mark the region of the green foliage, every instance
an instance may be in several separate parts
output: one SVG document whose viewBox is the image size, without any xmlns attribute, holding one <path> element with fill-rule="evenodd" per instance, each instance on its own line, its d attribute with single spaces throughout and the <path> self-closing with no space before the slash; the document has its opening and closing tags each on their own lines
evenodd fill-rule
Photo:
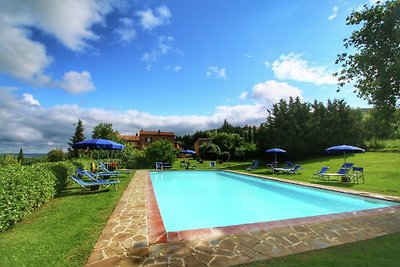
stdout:
<svg viewBox="0 0 400 267">
<path fill-rule="evenodd" d="M 261 125 L 257 137 L 259 149 L 263 152 L 266 148 L 279 147 L 288 151 L 292 157 L 302 157 L 306 154 L 312 155 L 321 153 L 327 147 L 339 144 L 343 144 L 362 145 L 362 141 L 361 112 L 350 108 L 343 100 L 328 101 L 327 106 L 317 101 L 312 104 L 307 103 L 302 103 L 299 98 L 294 99 L 290 98 L 289 102 L 282 100 L 274 105 L 265 123 Z"/>
<path fill-rule="evenodd" d="M 37 165 L 27 167 L 13 166 L 0 168 L 0 231 L 3 231 L 20 220 L 54 196 L 56 192 L 56 180 L 54 174 L 48 169 L 43 166 Z"/>
<path fill-rule="evenodd" d="M 24 160 L 24 158 L 23 149 L 21 148 L 18 155 L 17 160 L 20 164 L 23 164 Z"/>
<path fill-rule="evenodd" d="M 48 152 L 47 156 L 47 160 L 50 162 L 54 162 L 63 161 L 66 157 L 65 153 L 61 150 L 63 149 L 56 148 Z"/>
<path fill-rule="evenodd" d="M 119 154 L 119 159 L 121 163 L 121 168 L 137 169 L 146 167 L 148 164 L 146 160 L 146 150 L 140 150 L 134 147 L 134 145 L 127 143 L 126 145 L 125 143 L 125 147 Z"/>
<path fill-rule="evenodd" d="M 12 155 L 7 154 L 5 155 L 0 156 L 0 167 L 3 166 L 16 166 L 20 165 L 16 157 Z"/>
<path fill-rule="evenodd" d="M 53 174 L 53 176 L 55 180 L 55 186 L 57 194 L 58 194 L 70 184 L 72 183 L 70 177 L 76 172 L 76 168 L 77 168 L 72 162 L 66 161 L 62 161 L 58 162 L 39 163 L 36 166 L 42 167 L 47 170 L 50 170 Z M 78 167 L 82 167 L 84 166 L 80 166 Z"/>
<path fill-rule="evenodd" d="M 221 153 L 218 156 L 218 160 L 224 162 L 229 161 L 230 157 L 231 159 L 231 154 L 227 151 L 225 151 Z"/>
<path fill-rule="evenodd" d="M 400 139 L 393 139 L 379 140 L 375 139 L 366 142 L 366 149 L 369 151 L 379 151 L 396 152 L 400 152 Z"/>
<path fill-rule="evenodd" d="M 152 166 L 156 162 L 170 162 L 172 165 L 175 160 L 176 160 L 178 152 L 176 150 L 173 146 L 173 145 L 170 141 L 163 139 L 162 139 L 153 143 L 146 148 L 145 153 L 148 166 Z"/>
<path fill-rule="evenodd" d="M 211 142 L 207 142 L 207 143 L 202 144 L 200 148 L 201 152 L 201 157 L 208 160 L 217 160 L 221 152 L 221 150 L 219 146 Z"/>
<path fill-rule="evenodd" d="M 355 52 L 352 54 L 344 53 L 337 56 L 336 64 L 341 64 L 342 70 L 335 74 L 338 78 L 340 88 L 348 83 L 353 82 L 359 96 L 367 100 L 387 116 L 393 115 L 392 112 L 398 104 L 400 97 L 400 6 L 400 0 L 391 0 L 370 6 L 364 5 L 364 10 L 352 12 L 346 21 L 348 25 L 358 25 L 357 29 L 353 31 L 350 37 L 344 40 L 344 44 L 345 48 Z"/>
<path fill-rule="evenodd" d="M 75 158 L 79 157 L 79 150 L 72 147 L 72 145 L 78 142 L 85 140 L 84 129 L 83 123 L 81 119 L 80 118 L 77 124 L 74 136 L 72 136 L 70 140 L 71 142 L 68 143 L 69 146 L 68 151 L 68 156 L 71 158 Z"/>
<path fill-rule="evenodd" d="M 114 130 L 112 124 L 110 123 L 101 123 L 94 127 L 94 128 L 92 132 L 92 138 L 95 139 L 105 139 L 109 140 L 116 141 L 118 140 L 118 136 L 117 131 Z"/>
</svg>

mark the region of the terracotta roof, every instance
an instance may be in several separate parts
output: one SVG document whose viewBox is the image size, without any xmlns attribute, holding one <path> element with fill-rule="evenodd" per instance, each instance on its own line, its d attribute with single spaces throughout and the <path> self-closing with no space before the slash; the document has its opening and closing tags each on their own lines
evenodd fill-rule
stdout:
<svg viewBox="0 0 400 267">
<path fill-rule="evenodd" d="M 120 135 L 121 138 L 128 141 L 139 141 L 139 136 L 133 135 Z"/>
<path fill-rule="evenodd" d="M 173 132 L 169 132 L 155 131 L 145 131 L 141 130 L 139 133 L 139 135 L 154 135 L 169 136 L 173 136 L 174 138 L 175 134 Z"/>
</svg>

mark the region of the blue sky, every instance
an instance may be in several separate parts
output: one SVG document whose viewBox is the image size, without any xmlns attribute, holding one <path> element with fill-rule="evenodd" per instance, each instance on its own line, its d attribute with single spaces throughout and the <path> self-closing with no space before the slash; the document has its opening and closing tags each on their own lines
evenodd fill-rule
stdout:
<svg viewBox="0 0 400 267">
<path fill-rule="evenodd" d="M 345 19 L 351 12 L 376 1 L 325 0 L 278 1 L 260 0 L 245 1 L 211 0 L 171 1 L 86 0 L 54 1 L 0 0 L 0 129 L 0 153 L 17 153 L 21 147 L 26 152 L 46 152 L 54 148 L 67 148 L 66 144 L 75 131 L 74 123 L 82 118 L 88 139 L 93 127 L 102 122 L 112 123 L 115 129 L 124 134 L 135 134 L 139 129 L 173 131 L 179 135 L 219 127 L 225 118 L 234 125 L 258 125 L 265 120 L 268 108 L 281 99 L 298 96 L 305 101 L 335 99 L 344 99 L 353 107 L 368 107 L 367 102 L 356 97 L 350 85 L 337 94 L 337 85 L 332 73 L 339 69 L 334 63 L 337 54 L 344 51 L 343 40 L 355 29 L 345 24 Z"/>
</svg>

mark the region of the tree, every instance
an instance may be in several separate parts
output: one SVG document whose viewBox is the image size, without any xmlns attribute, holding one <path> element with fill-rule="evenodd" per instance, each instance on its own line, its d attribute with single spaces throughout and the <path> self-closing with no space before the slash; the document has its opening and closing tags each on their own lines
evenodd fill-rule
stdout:
<svg viewBox="0 0 400 267">
<path fill-rule="evenodd" d="M 377 2 L 377 4 L 370 7 L 364 5 L 363 11 L 354 11 L 346 20 L 347 25 L 360 25 L 361 27 L 353 32 L 349 38 L 344 40 L 344 45 L 346 49 L 355 49 L 354 54 L 343 53 L 337 56 L 336 64 L 341 64 L 342 70 L 338 73 L 333 74 L 338 77 L 339 85 L 339 90 L 346 84 L 355 81 L 355 90 L 358 94 L 358 96 L 367 100 L 387 116 L 391 117 L 400 98 L 400 0 L 390 0 L 384 3 Z"/>
<path fill-rule="evenodd" d="M 118 136 L 117 131 L 114 130 L 112 124 L 110 123 L 101 123 L 94 127 L 94 128 L 92 132 L 92 138 L 95 139 L 100 139 L 98 138 L 116 141 L 118 140 Z"/>
<path fill-rule="evenodd" d="M 77 124 L 74 136 L 73 135 L 70 139 L 71 142 L 68 143 L 69 147 L 68 150 L 68 154 L 70 158 L 75 158 L 79 157 L 79 152 L 78 150 L 73 148 L 72 145 L 78 142 L 85 140 L 83 123 L 81 119 L 80 118 Z"/>
<path fill-rule="evenodd" d="M 172 143 L 169 141 L 165 139 L 160 139 L 147 147 L 145 152 L 147 161 L 151 163 L 151 164 L 155 164 L 155 162 L 169 162 L 171 165 L 176 160 L 177 156 L 177 152 Z"/>
<path fill-rule="evenodd" d="M 23 150 L 21 147 L 18 155 L 17 160 L 20 164 L 23 164 L 24 158 Z"/>
<path fill-rule="evenodd" d="M 57 148 L 48 152 L 47 156 L 47 160 L 50 162 L 54 162 L 63 161 L 65 158 L 65 154 L 62 150 L 62 149 Z"/>
</svg>

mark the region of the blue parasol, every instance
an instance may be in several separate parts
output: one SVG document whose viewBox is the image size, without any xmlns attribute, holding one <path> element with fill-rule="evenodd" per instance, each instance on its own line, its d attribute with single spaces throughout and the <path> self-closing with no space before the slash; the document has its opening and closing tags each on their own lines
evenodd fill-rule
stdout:
<svg viewBox="0 0 400 267">
<path fill-rule="evenodd" d="M 195 151 L 191 150 L 181 150 L 180 153 L 185 154 L 195 155 L 197 153 Z"/>
<path fill-rule="evenodd" d="M 335 146 L 325 149 L 326 152 L 331 153 L 343 153 L 344 155 L 344 161 L 346 164 L 346 152 L 349 153 L 362 153 L 366 150 L 355 146 L 347 145 L 338 145 L 336 146 Z"/>
<path fill-rule="evenodd" d="M 272 148 L 264 151 L 267 153 L 274 153 L 275 155 L 275 162 L 277 162 L 277 153 L 288 153 L 284 150 L 279 148 Z"/>
<path fill-rule="evenodd" d="M 110 140 L 102 139 L 89 139 L 91 140 L 86 140 L 79 142 L 76 143 L 71 146 L 74 148 L 79 149 L 104 150 L 122 150 L 125 146 L 123 145 Z"/>
</svg>

